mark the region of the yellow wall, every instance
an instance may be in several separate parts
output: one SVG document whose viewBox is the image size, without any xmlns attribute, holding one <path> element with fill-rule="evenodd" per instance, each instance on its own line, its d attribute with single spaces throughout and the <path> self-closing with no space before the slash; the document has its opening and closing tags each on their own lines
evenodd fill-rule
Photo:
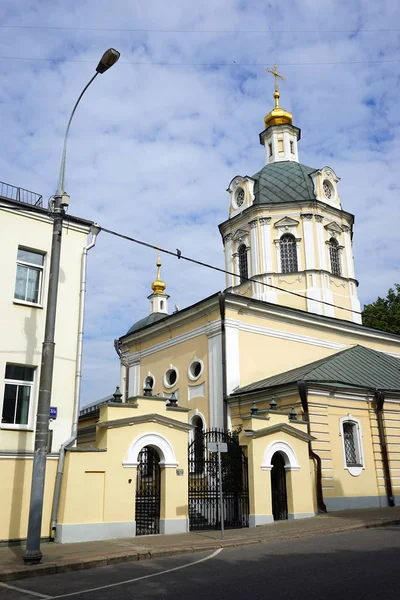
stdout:
<svg viewBox="0 0 400 600">
<path fill-rule="evenodd" d="M 26 538 L 27 532 L 33 461 L 32 457 L 28 458 L 0 458 L 1 503 L 0 518 L 0 540 L 8 540 Z M 47 459 L 41 536 L 50 537 L 50 520 L 57 461 L 53 459 Z"/>
</svg>

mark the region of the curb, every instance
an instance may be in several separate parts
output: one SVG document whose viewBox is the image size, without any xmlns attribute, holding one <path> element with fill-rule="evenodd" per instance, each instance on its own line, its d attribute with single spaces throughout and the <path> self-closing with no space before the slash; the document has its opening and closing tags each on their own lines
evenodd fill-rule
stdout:
<svg viewBox="0 0 400 600">
<path fill-rule="evenodd" d="M 221 548 L 237 547 L 295 539 L 325 535 L 349 531 L 381 527 L 400 524 L 400 519 L 386 519 L 311 531 L 287 533 L 281 533 L 263 538 L 259 536 L 242 538 L 236 538 L 206 542 L 200 542 L 194 545 L 186 546 L 168 546 L 153 549 L 134 551 L 115 552 L 108 555 L 100 555 L 75 559 L 66 559 L 33 566 L 25 566 L 0 569 L 0 582 L 4 582 L 48 575 L 75 571 L 123 563 L 164 557 L 203 551 L 214 550 Z"/>
</svg>

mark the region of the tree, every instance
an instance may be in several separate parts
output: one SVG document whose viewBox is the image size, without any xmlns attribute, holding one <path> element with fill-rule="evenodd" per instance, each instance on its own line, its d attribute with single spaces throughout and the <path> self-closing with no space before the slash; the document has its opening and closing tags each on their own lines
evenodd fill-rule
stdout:
<svg viewBox="0 0 400 600">
<path fill-rule="evenodd" d="M 400 335 L 400 284 L 395 284 L 395 290 L 390 288 L 386 297 L 386 298 L 378 297 L 376 301 L 363 307 L 362 316 L 363 325 Z"/>
</svg>

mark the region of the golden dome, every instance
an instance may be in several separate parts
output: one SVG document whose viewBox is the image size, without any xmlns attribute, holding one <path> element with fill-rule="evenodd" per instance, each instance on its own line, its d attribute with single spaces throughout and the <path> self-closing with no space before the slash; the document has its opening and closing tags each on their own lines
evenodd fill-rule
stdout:
<svg viewBox="0 0 400 600">
<path fill-rule="evenodd" d="M 157 277 L 155 281 L 150 285 L 152 289 L 155 294 L 159 293 L 163 294 L 164 293 L 166 288 L 166 284 L 165 282 L 161 280 L 160 274 L 161 262 L 159 258 L 156 264 L 157 268 Z"/>
<path fill-rule="evenodd" d="M 275 106 L 273 110 L 264 117 L 265 128 L 275 125 L 289 124 L 292 125 L 292 115 L 290 112 L 286 111 L 280 107 L 279 102 L 280 94 L 278 90 L 279 89 L 275 89 L 274 96 L 275 102 Z"/>
</svg>

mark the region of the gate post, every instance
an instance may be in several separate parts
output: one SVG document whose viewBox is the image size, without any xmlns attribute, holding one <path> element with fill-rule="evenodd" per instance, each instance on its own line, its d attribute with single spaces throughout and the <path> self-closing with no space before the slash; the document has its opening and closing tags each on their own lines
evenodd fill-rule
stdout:
<svg viewBox="0 0 400 600">
<path fill-rule="evenodd" d="M 260 440 L 247 439 L 248 470 L 249 484 L 249 527 L 253 527 L 273 522 L 272 509 L 271 482 L 271 468 L 261 468 L 262 460 L 262 449 Z"/>
<path fill-rule="evenodd" d="M 161 495 L 160 518 L 160 533 L 166 534 L 185 533 L 189 531 L 188 496 L 188 470 L 186 461 L 185 468 L 176 468 L 176 465 L 172 466 L 164 465 L 161 469 Z"/>
</svg>

